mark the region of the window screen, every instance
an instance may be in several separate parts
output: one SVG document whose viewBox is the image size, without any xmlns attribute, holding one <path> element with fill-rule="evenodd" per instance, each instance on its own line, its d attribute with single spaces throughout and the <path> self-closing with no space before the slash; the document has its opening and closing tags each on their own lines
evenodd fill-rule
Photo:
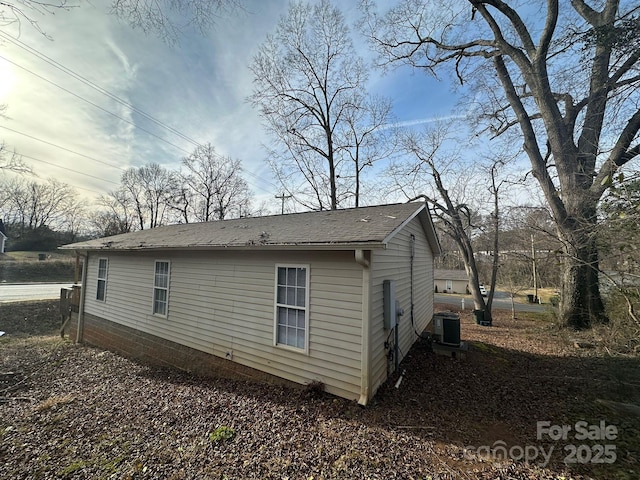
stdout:
<svg viewBox="0 0 640 480">
<path fill-rule="evenodd" d="M 300 349 L 306 349 L 307 315 L 307 307 L 308 279 L 306 267 L 290 266 L 278 266 L 277 271 L 276 316 L 276 343 Z"/>
</svg>

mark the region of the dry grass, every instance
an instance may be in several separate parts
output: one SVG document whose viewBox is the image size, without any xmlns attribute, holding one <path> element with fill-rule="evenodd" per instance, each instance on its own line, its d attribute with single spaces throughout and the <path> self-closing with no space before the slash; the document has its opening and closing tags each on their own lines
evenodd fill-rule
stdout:
<svg viewBox="0 0 640 480">
<path fill-rule="evenodd" d="M 75 255 L 71 252 L 49 252 L 27 251 L 13 251 L 9 252 L 5 252 L 5 254 L 0 256 L 0 261 L 9 261 L 32 262 L 39 262 L 39 254 L 44 253 L 48 259 L 44 262 L 54 260 L 75 261 Z"/>
<path fill-rule="evenodd" d="M 0 283 L 47 282 L 60 282 L 73 281 L 75 277 L 75 256 L 70 252 L 66 253 L 62 252 L 17 251 L 0 254 Z M 41 254 L 45 255 L 45 260 L 38 260 Z"/>
<path fill-rule="evenodd" d="M 57 395 L 50 397 L 42 402 L 35 406 L 34 410 L 37 412 L 43 412 L 43 411 L 56 408 L 62 405 L 65 405 L 74 401 L 76 399 L 71 395 L 65 394 L 63 395 Z"/>
<path fill-rule="evenodd" d="M 551 298 L 558 296 L 558 292 L 557 288 L 539 288 L 537 291 L 537 295 L 540 300 L 542 304 L 547 304 L 551 303 Z M 522 288 L 518 287 L 518 290 L 513 299 L 518 303 L 528 303 L 527 295 L 535 295 L 535 290 L 531 288 Z M 509 288 L 498 286 L 496 286 L 496 291 L 501 291 L 508 292 Z"/>
</svg>

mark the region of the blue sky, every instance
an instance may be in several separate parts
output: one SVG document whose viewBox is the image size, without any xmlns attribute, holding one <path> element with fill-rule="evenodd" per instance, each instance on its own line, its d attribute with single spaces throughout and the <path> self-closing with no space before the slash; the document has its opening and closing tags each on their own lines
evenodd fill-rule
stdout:
<svg viewBox="0 0 640 480">
<path fill-rule="evenodd" d="M 15 27 L 3 27 L 1 31 L 18 39 L 18 45 L 0 34 L 0 103 L 6 103 L 8 119 L 0 119 L 0 138 L 11 148 L 15 148 L 42 178 L 55 177 L 75 187 L 90 199 L 115 188 L 124 169 L 153 162 L 177 169 L 181 158 L 194 149 L 193 144 L 55 68 L 31 52 L 35 51 L 80 75 L 198 143 L 211 142 L 220 154 L 240 159 L 252 191 L 258 199 L 268 201 L 271 208 L 277 212 L 279 201 L 273 198 L 279 189 L 266 164 L 262 144 L 268 141 L 256 111 L 245 100 L 252 90 L 252 78 L 248 66 L 257 49 L 287 10 L 288 0 L 248 1 L 246 12 L 232 15 L 220 22 L 206 35 L 187 31 L 176 46 L 168 46 L 154 36 L 147 36 L 107 14 L 108 1 L 97 0 L 91 4 L 83 2 L 81 7 L 36 17 L 40 26 L 52 39 L 47 39 L 28 25 L 22 24 L 19 34 Z M 373 72 L 369 91 L 390 97 L 394 103 L 394 114 L 398 121 L 419 124 L 452 114 L 455 100 L 446 81 L 440 82 L 422 73 L 403 68 L 385 73 Z M 358 18 L 357 1 L 339 2 L 349 20 Z M 78 155 L 56 147 L 51 143 L 82 154 Z"/>
</svg>

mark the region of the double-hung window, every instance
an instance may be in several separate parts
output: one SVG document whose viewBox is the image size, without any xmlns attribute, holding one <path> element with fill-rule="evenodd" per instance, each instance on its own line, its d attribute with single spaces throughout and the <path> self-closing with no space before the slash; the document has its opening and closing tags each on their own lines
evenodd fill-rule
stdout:
<svg viewBox="0 0 640 480">
<path fill-rule="evenodd" d="M 100 258 L 99 260 L 97 278 L 97 283 L 96 300 L 105 302 L 106 298 L 107 272 L 108 270 L 108 260 L 105 258 Z"/>
<path fill-rule="evenodd" d="M 308 311 L 309 277 L 308 267 L 297 265 L 288 266 L 278 265 L 276 269 L 276 288 L 275 331 L 274 338 L 276 345 L 282 345 L 306 351 L 308 340 Z"/>
<path fill-rule="evenodd" d="M 167 316 L 168 298 L 169 288 L 170 265 L 169 261 L 161 261 L 157 260 L 155 263 L 154 288 L 153 299 L 153 314 L 164 316 Z"/>
</svg>

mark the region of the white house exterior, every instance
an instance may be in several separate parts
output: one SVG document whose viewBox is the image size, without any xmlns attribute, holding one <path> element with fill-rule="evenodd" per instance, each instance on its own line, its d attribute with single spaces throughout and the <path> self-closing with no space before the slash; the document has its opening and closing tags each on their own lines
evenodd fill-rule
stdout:
<svg viewBox="0 0 640 480">
<path fill-rule="evenodd" d="M 435 287 L 439 293 L 459 293 L 464 294 L 468 293 L 469 289 L 468 285 L 469 283 L 468 275 L 465 270 L 439 269 L 434 269 L 434 281 Z"/>
<path fill-rule="evenodd" d="M 317 381 L 330 393 L 366 404 L 396 366 L 389 351 L 405 354 L 433 317 L 433 256 L 441 252 L 428 211 L 423 203 L 401 204 L 168 226 L 63 246 L 86 257 L 77 327 L 77 339 L 132 354 L 140 353 L 189 370 L 196 352 L 217 358 L 220 364 L 236 365 L 301 384 Z M 398 349 L 394 348 L 395 328 L 384 329 L 383 281 L 394 280 L 397 303 L 405 309 L 397 324 Z"/>
</svg>

